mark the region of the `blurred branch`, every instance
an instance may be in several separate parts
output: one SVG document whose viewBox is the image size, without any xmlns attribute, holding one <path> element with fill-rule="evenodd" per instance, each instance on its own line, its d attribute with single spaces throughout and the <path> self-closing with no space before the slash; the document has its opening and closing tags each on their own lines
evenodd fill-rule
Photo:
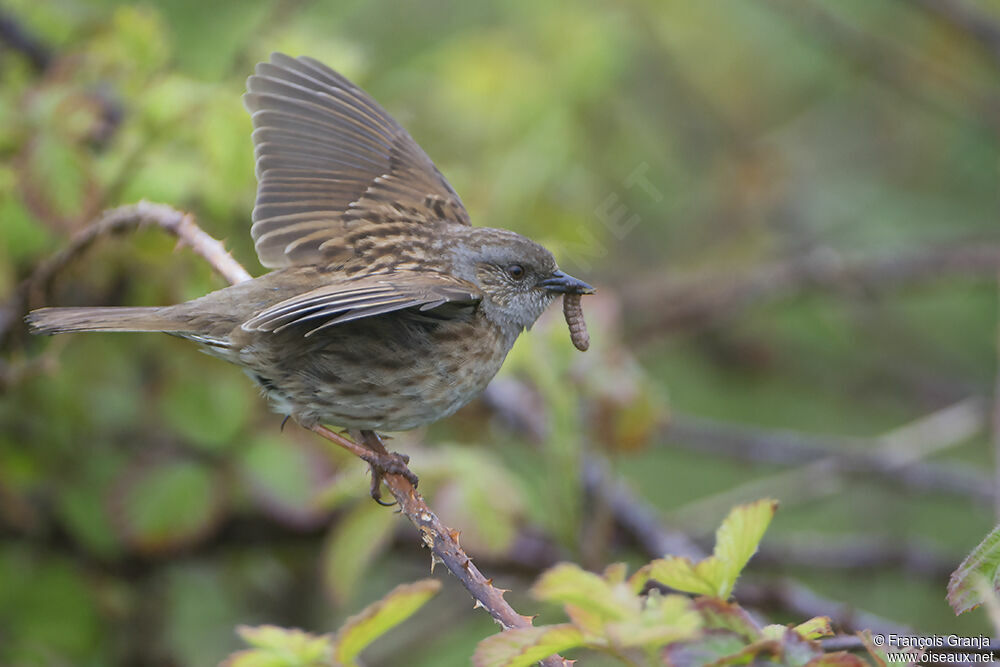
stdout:
<svg viewBox="0 0 1000 667">
<path fill-rule="evenodd" d="M 994 277 L 1000 267 L 1000 244 L 970 243 L 962 246 L 926 248 L 877 257 L 847 258 L 827 248 L 789 260 L 777 262 L 744 272 L 714 272 L 710 274 L 667 278 L 660 274 L 638 281 L 621 290 L 625 306 L 630 312 L 650 314 L 634 334 L 640 339 L 655 337 L 666 331 L 682 329 L 694 330 L 706 328 L 733 319 L 750 307 L 800 295 L 808 291 L 822 291 L 848 293 L 885 291 L 952 276 Z"/>
<path fill-rule="evenodd" d="M 52 53 L 48 47 L 5 11 L 0 11 L 0 44 L 6 49 L 20 53 L 25 56 L 35 70 L 40 72 L 46 70 L 52 59 Z"/>
<path fill-rule="evenodd" d="M 929 578 L 946 581 L 963 554 L 949 555 L 929 544 L 886 536 L 805 534 L 798 533 L 791 539 L 767 539 L 761 545 L 755 561 L 758 566 L 781 568 L 797 567 L 809 570 L 832 570 L 870 572 L 873 568 L 891 569 L 895 572 L 906 572 Z"/>
<path fill-rule="evenodd" d="M 667 426 L 666 437 L 672 444 L 695 452 L 725 456 L 749 462 L 784 465 L 808 465 L 823 462 L 824 474 L 877 476 L 915 491 L 945 493 L 968 497 L 984 504 L 992 504 L 994 495 L 993 484 L 990 476 L 973 467 L 902 459 L 893 451 L 880 450 L 878 441 L 871 439 L 801 433 L 787 430 L 769 430 L 743 424 L 739 425 L 675 413 Z M 959 416 L 963 422 L 948 440 L 956 442 L 972 433 L 977 415 L 981 425 L 986 419 L 986 408 L 983 402 L 965 404 Z"/>
<path fill-rule="evenodd" d="M 894 430 L 870 442 L 868 448 L 870 452 L 864 463 L 878 466 L 882 474 L 891 477 L 902 473 L 909 466 L 932 454 L 954 446 L 982 431 L 987 418 L 984 403 L 977 399 L 970 399 L 930 414 Z M 769 495 L 777 496 L 784 504 L 809 500 L 841 491 L 849 473 L 867 472 L 866 468 L 845 470 L 843 451 L 830 456 L 814 459 L 795 469 L 759 478 L 715 494 L 702 498 L 672 512 L 672 519 L 683 525 L 699 525 L 703 517 L 722 514 L 732 505 Z M 992 501 L 992 487 L 989 496 Z"/>
<path fill-rule="evenodd" d="M 911 4 L 918 6 L 931 16 L 944 21 L 973 38 L 990 54 L 996 65 L 1000 66 L 1000 23 L 993 17 L 982 11 L 973 4 L 959 0 L 912 0 Z"/>
</svg>

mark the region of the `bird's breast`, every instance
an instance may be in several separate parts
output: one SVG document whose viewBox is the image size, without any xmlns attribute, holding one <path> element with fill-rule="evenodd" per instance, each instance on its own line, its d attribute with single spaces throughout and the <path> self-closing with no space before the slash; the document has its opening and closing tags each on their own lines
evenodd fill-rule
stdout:
<svg viewBox="0 0 1000 667">
<path fill-rule="evenodd" d="M 290 340 L 271 340 L 265 345 L 251 345 L 242 350 L 243 363 L 264 379 L 258 382 L 281 412 L 293 414 L 303 424 L 324 423 L 341 427 L 389 431 L 406 430 L 425 425 L 450 415 L 478 395 L 499 370 L 516 337 L 508 334 L 478 313 L 464 318 L 435 321 L 401 316 L 396 313 L 333 326 L 307 339 L 291 339 L 293 331 L 269 335 Z M 300 349 L 300 354 L 288 354 L 289 349 Z"/>
</svg>

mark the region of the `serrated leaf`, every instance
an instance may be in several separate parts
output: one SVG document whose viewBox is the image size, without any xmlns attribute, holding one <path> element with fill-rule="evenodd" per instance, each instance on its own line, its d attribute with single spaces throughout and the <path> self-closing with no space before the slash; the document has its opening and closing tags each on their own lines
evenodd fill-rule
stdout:
<svg viewBox="0 0 1000 667">
<path fill-rule="evenodd" d="M 441 581 L 434 579 L 425 579 L 413 583 L 399 585 L 380 600 L 368 606 L 360 613 L 349 618 L 340 629 L 334 639 L 334 657 L 339 663 L 353 665 L 356 657 L 374 640 L 412 615 L 441 589 Z"/>
<path fill-rule="evenodd" d="M 749 642 L 755 641 L 763 636 L 760 628 L 745 610 L 737 604 L 716 598 L 707 597 L 695 600 L 695 607 L 701 615 L 706 628 L 714 630 L 725 630 L 733 632 L 739 635 Z M 785 626 L 780 627 L 783 634 Z"/>
<path fill-rule="evenodd" d="M 808 620 L 794 627 L 793 630 L 803 637 L 807 639 L 813 640 L 831 636 L 834 634 L 831 624 L 831 619 L 826 616 L 819 616 Z"/>
<path fill-rule="evenodd" d="M 532 594 L 539 600 L 573 605 L 585 611 L 598 615 L 605 620 L 623 620 L 638 613 L 640 609 L 639 599 L 625 584 L 613 585 L 596 574 L 587 571 L 572 563 L 562 563 L 551 568 L 545 572 L 531 589 Z"/>
<path fill-rule="evenodd" d="M 676 590 L 693 594 L 712 596 L 716 594 L 714 582 L 704 579 L 688 558 L 671 556 L 653 561 L 643 568 L 646 572 L 649 578 L 657 581 Z"/>
<path fill-rule="evenodd" d="M 609 623 L 606 627 L 606 636 L 617 646 L 639 646 L 649 649 L 655 649 L 668 643 L 694 637 L 702 625 L 700 616 L 694 608 L 689 598 L 677 595 L 662 596 L 656 590 L 650 594 L 642 611 L 637 615 L 625 621 Z"/>
<path fill-rule="evenodd" d="M 977 582 L 983 579 L 994 592 L 1000 591 L 1000 525 L 998 525 L 975 547 L 950 576 L 947 592 L 947 601 L 957 615 L 975 608 L 984 602 Z"/>
<path fill-rule="evenodd" d="M 579 629 L 569 624 L 554 625 L 511 629 L 486 638 L 479 643 L 472 659 L 474 667 L 527 667 L 553 654 L 583 645 L 584 638 Z"/>
<path fill-rule="evenodd" d="M 328 636 L 317 636 L 295 629 L 288 629 L 270 625 L 254 626 L 239 626 L 237 632 L 243 640 L 254 648 L 233 653 L 222 663 L 222 667 L 321 667 L 329 664 L 331 640 Z"/>
<path fill-rule="evenodd" d="M 333 526 L 326 543 L 323 555 L 323 581 L 327 591 L 338 601 L 342 603 L 350 599 L 365 571 L 388 542 L 392 532 L 398 521 L 398 515 L 374 503 L 363 502 L 356 505 Z"/>
<path fill-rule="evenodd" d="M 325 648 L 329 647 L 330 639 L 326 636 L 316 636 L 294 628 L 290 629 L 272 625 L 260 626 L 239 626 L 236 633 L 248 644 L 256 648 L 287 651 L 311 659 L 317 659 L 321 657 Z"/>
<path fill-rule="evenodd" d="M 729 598 L 736 580 L 749 560 L 756 551 L 761 540 L 777 509 L 777 501 L 770 499 L 764 499 L 748 504 L 738 506 L 731 511 L 716 533 L 716 543 L 713 555 L 718 561 L 721 567 L 701 574 L 716 577 L 715 583 L 718 597 Z"/>
</svg>

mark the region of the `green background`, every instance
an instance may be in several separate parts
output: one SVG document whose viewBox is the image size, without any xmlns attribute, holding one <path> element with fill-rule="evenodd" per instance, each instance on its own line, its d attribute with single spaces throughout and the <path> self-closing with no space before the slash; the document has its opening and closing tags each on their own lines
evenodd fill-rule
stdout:
<svg viewBox="0 0 1000 667">
<path fill-rule="evenodd" d="M 501 393 L 546 427 L 541 438 L 511 426 L 489 401 L 389 444 L 409 453 L 429 500 L 520 610 L 559 620 L 523 592 L 553 557 L 595 568 L 623 559 L 636 566 L 650 558 L 611 525 L 602 505 L 584 498 L 578 478 L 581 456 L 603 457 L 669 525 L 704 541 L 732 503 L 771 494 L 783 503 L 749 576 L 765 587 L 789 575 L 827 596 L 928 634 L 990 632 L 981 610 L 956 619 L 944 600 L 948 573 L 994 524 L 993 502 L 968 486 L 949 493 L 916 490 L 894 475 L 845 474 L 711 454 L 669 426 L 695 416 L 738 427 L 843 436 L 834 445 L 872 452 L 881 435 L 962 404 L 954 437 L 917 428 L 898 437 L 898 451 L 912 452 L 922 437 L 937 447 L 917 457 L 988 483 L 994 467 L 988 416 L 997 367 L 997 288 L 990 267 L 934 261 L 951 248 L 997 249 L 1000 49 L 929 2 L 791 0 L 445 3 L 275 1 L 130 3 L 12 0 L 1 10 L 51 54 L 43 72 L 14 50 L 0 50 L 0 295 L 11 295 L 32 269 L 105 208 L 146 199 L 189 211 L 255 275 L 261 273 L 247 232 L 255 188 L 249 118 L 240 104 L 244 78 L 273 50 L 316 57 L 364 87 L 408 129 L 460 193 L 476 224 L 511 228 L 551 247 L 565 270 L 598 286 L 599 295 L 585 300 L 594 346 L 585 356 L 573 350 L 558 312 L 520 340 L 502 374 Z M 34 341 L 18 325 L 4 325 L 0 406 L 0 663 L 211 665 L 239 646 L 236 624 L 274 623 L 324 633 L 397 583 L 425 576 L 431 560 L 406 521 L 370 502 L 363 466 L 273 415 L 243 374 L 177 339 L 150 335 L 89 335 Z M 201 260 L 155 229 L 104 241 L 59 274 L 46 305 L 154 305 L 191 299 L 224 284 Z M 495 626 L 440 569 L 446 587 L 434 602 L 367 652 L 367 664 L 461 665 Z M 932 258 L 919 277 L 897 271 L 798 282 L 742 305 L 722 304 L 707 321 L 667 319 L 679 300 L 705 298 L 699 288 L 740 286 L 776 267 L 902 260 L 921 254 Z M 868 565 L 840 553 L 872 543 L 896 555 Z M 982 25 L 1000 27 L 1000 2 L 973 2 Z M 780 604 L 763 612 L 778 622 L 805 619 Z M 524 550 L 519 534 L 545 543 L 545 559 Z"/>
</svg>

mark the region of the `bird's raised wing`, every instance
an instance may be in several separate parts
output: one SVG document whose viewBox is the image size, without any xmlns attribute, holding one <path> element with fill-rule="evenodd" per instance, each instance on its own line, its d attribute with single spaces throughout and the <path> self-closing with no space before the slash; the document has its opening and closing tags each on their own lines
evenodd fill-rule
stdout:
<svg viewBox="0 0 1000 667">
<path fill-rule="evenodd" d="M 351 236 L 371 236 L 373 226 L 402 222 L 404 229 L 420 229 L 412 224 L 435 225 L 446 223 L 469 224 L 469 217 L 460 199 L 429 158 L 403 128 L 365 92 L 317 60 L 274 53 L 268 63 L 260 63 L 248 80 L 244 103 L 252 115 L 258 188 L 251 232 L 260 262 L 268 268 L 332 263 L 350 258 L 355 252 Z"/>
<path fill-rule="evenodd" d="M 323 286 L 280 302 L 261 312 L 243 324 L 242 328 L 249 331 L 278 332 L 288 327 L 307 323 L 315 325 L 303 334 L 307 337 L 329 326 L 400 310 L 412 309 L 429 317 L 442 317 L 446 306 L 461 306 L 474 307 L 482 297 L 480 290 L 469 282 L 440 273 L 408 271 L 399 271 L 392 273 L 366 277 Z M 454 308 L 446 312 L 453 316 Z"/>
</svg>

